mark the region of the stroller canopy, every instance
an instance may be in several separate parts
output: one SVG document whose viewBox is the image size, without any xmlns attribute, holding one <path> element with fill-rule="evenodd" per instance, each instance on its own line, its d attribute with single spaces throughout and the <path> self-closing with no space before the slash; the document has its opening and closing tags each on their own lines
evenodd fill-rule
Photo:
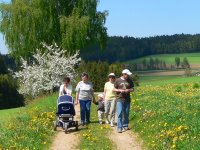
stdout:
<svg viewBox="0 0 200 150">
<path fill-rule="evenodd" d="M 58 99 L 58 104 L 63 103 L 72 103 L 73 105 L 73 97 L 68 95 L 62 95 L 64 96 L 60 96 Z"/>
</svg>

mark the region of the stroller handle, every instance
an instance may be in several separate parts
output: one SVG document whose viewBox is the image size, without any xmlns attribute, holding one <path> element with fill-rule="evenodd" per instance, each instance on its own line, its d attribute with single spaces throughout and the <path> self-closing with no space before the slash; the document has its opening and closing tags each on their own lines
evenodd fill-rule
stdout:
<svg viewBox="0 0 200 150">
<path fill-rule="evenodd" d="M 70 107 L 62 107 L 62 110 L 66 111 L 70 110 Z"/>
</svg>

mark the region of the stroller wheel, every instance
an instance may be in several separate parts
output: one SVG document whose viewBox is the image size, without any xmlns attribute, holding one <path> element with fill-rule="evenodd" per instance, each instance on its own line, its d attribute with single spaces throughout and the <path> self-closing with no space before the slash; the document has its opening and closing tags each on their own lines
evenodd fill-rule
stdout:
<svg viewBox="0 0 200 150">
<path fill-rule="evenodd" d="M 54 121 L 54 131 L 58 130 L 57 129 L 57 121 Z"/>
<path fill-rule="evenodd" d="M 68 132 L 68 125 L 66 123 L 64 126 L 65 132 L 66 135 Z"/>
<path fill-rule="evenodd" d="M 78 121 L 75 121 L 76 127 L 76 132 L 78 129 Z"/>
</svg>

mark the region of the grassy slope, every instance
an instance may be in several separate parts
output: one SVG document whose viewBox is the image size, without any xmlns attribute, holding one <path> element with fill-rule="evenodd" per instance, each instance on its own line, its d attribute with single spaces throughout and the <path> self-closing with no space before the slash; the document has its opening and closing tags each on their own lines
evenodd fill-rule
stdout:
<svg viewBox="0 0 200 150">
<path fill-rule="evenodd" d="M 133 60 L 128 61 L 125 63 L 141 63 L 143 59 L 149 60 L 150 57 L 154 59 L 157 58 L 161 60 L 165 61 L 166 64 L 174 64 L 175 62 L 175 57 L 178 57 L 176 56 L 180 57 L 181 61 L 182 61 L 184 57 L 188 57 L 187 58 L 190 64 L 196 64 L 200 63 L 200 53 L 183 53 L 181 54 L 164 54 L 152 55 L 143 57 Z"/>
<path fill-rule="evenodd" d="M 51 96 L 44 97 L 33 101 L 32 103 L 25 107 L 21 108 L 9 109 L 0 111 L 0 119 L 1 117 L 0 129 L 4 129 L 2 133 L 0 133 L 0 137 L 4 135 L 10 135 L 0 139 L 0 148 L 6 148 L 10 149 L 11 148 L 18 149 L 22 148 L 33 149 L 47 149 L 51 142 L 52 138 L 54 134 L 52 124 L 53 124 L 54 116 L 52 119 L 52 114 L 54 114 L 56 108 L 56 104 L 57 94 Z M 99 149 L 103 149 L 110 150 L 115 146 L 108 137 L 107 134 L 109 134 L 110 128 L 108 125 L 99 125 L 98 121 L 97 110 L 97 106 L 92 103 L 91 112 L 91 119 L 92 123 L 87 126 L 83 127 L 79 132 L 80 136 L 80 146 L 77 148 L 82 150 L 86 149 L 88 150 Z M 20 137 L 15 139 L 10 142 L 9 139 L 17 134 L 17 137 Z M 40 129 L 39 133 L 36 132 L 35 129 Z M 22 133 L 21 128 L 24 128 Z M 15 123 L 12 121 L 15 120 Z"/>
<path fill-rule="evenodd" d="M 156 107 L 162 105 L 162 99 L 165 99 L 165 95 L 159 96 L 157 91 L 149 91 L 148 86 L 153 85 L 162 87 L 166 87 L 164 85 L 172 83 L 181 84 L 181 83 L 196 82 L 199 80 L 199 77 L 184 78 L 170 77 L 164 77 L 145 77 L 141 78 L 141 87 L 147 87 L 145 92 L 140 91 L 136 90 L 136 97 L 137 101 L 132 106 L 133 111 L 131 111 L 130 117 L 132 121 L 131 122 L 134 130 L 139 133 L 147 145 L 147 147 L 154 147 L 154 140 L 158 146 L 160 142 L 155 135 L 157 134 L 161 134 L 161 130 L 164 128 L 152 128 L 152 126 L 157 125 L 156 121 L 158 122 L 162 122 L 162 126 L 166 121 L 169 125 L 171 121 L 175 122 L 177 128 L 184 123 L 182 122 L 177 122 L 172 120 L 170 120 L 171 116 L 162 121 L 163 115 L 159 117 L 159 113 L 154 119 L 153 117 L 151 122 L 143 122 L 144 114 L 151 118 L 148 113 L 146 115 L 146 111 L 150 110 L 158 112 L 169 112 L 165 108 L 169 110 L 173 109 L 177 111 L 177 113 L 183 113 L 182 110 L 177 109 L 172 104 L 167 107 Z M 107 126 L 103 125 L 99 125 L 98 123 L 92 123 L 79 132 L 81 138 L 80 149 L 93 149 L 97 147 L 105 149 L 110 149 L 114 146 L 112 142 L 108 139 L 106 135 L 109 134 L 109 130 L 110 130 Z M 57 95 L 53 95 L 55 96 L 51 96 L 37 100 L 28 106 L 24 108 L 5 110 L 1 110 L 0 117 L 5 116 L 4 121 L 15 116 L 21 116 L 21 119 L 23 119 L 23 115 L 27 113 L 29 110 L 33 110 L 37 107 L 39 111 L 32 116 L 38 116 L 35 114 L 40 114 L 46 111 L 48 112 L 54 110 L 56 105 L 56 101 Z M 47 136 L 52 137 L 51 120 L 49 120 L 48 127 L 51 127 L 44 130 L 49 130 L 47 135 L 46 135 L 45 139 L 41 139 L 43 144 L 47 142 L 44 141 L 49 141 Z M 92 104 L 91 121 L 97 121 L 97 114 L 96 107 Z M 156 97 L 157 101 L 147 101 L 152 96 Z M 23 141 L 24 147 L 29 147 L 29 142 Z M 180 100 L 176 100 L 174 96 L 171 103 L 177 102 L 178 105 Z M 167 149 L 168 147 L 170 149 L 173 143 L 168 143 Z M 182 116 L 183 120 L 185 118 L 187 119 L 191 116 Z M 174 130 L 178 128 L 171 129 L 173 128 L 170 125 L 169 130 Z M 179 143 L 178 147 L 184 146 L 184 144 Z M 37 137 L 36 136 L 33 129 L 33 138 Z M 40 143 L 35 147 L 41 148 Z M 14 129 L 15 134 L 18 134 L 16 129 Z M 9 130 L 9 134 L 13 134 L 11 130 Z M 35 146 L 34 142 L 30 147 Z M 183 105 L 187 107 L 187 102 Z M 142 92 L 142 94 L 137 95 L 138 93 Z M 143 133 L 146 131 L 148 135 Z M 192 141 L 194 145 L 195 145 L 195 141 Z M 0 139 L 0 146 L 2 144 Z M 168 129 L 165 128 L 167 133 Z M 193 121 L 194 122 L 196 118 L 194 118 Z M 191 124 L 187 124 L 188 127 Z M 193 128 L 196 128 L 195 124 Z M 173 113 L 171 114 L 173 118 Z M 31 141 L 33 139 L 30 137 Z M 166 149 L 164 147 L 161 149 Z M 17 136 L 21 136 L 20 134 Z M 157 130 L 150 130 L 155 129 Z"/>
<path fill-rule="evenodd" d="M 156 77 L 147 77 L 143 79 L 140 87 L 138 87 L 135 93 L 133 93 L 130 116 L 132 129 L 138 133 L 144 141 L 145 145 L 150 149 L 157 150 L 164 150 L 175 149 L 179 150 L 194 149 L 200 149 L 199 141 L 200 143 L 200 124 L 199 119 L 200 115 L 199 111 L 200 105 L 199 99 L 200 83 L 199 77 L 178 78 L 171 78 L 159 77 L 156 81 Z"/>
<path fill-rule="evenodd" d="M 11 109 L 5 110 L 1 110 L 0 117 L 3 118 L 3 123 L 1 120 L 0 125 L 0 130 L 1 128 L 0 137 L 0 149 L 40 149 L 45 148 L 49 144 L 50 144 L 51 139 L 54 134 L 52 127 L 53 120 L 55 120 L 54 116 L 56 108 L 56 106 L 57 94 L 51 96 L 43 97 L 33 101 L 33 103 L 32 103 L 27 106 L 23 108 Z"/>
<path fill-rule="evenodd" d="M 10 109 L 0 110 L 0 114 L 1 122 L 5 122 L 11 120 L 9 119 L 15 118 L 21 115 L 26 109 L 30 109 L 34 107 L 40 107 L 45 109 L 46 107 L 51 106 L 52 106 L 52 102 L 56 105 L 56 95 L 52 96 L 51 96 L 44 98 L 45 97 L 41 98 L 36 99 L 38 100 L 33 100 L 33 103 L 30 104 L 25 107 L 17 108 Z M 55 102 L 53 102 L 52 99 L 55 99 Z"/>
<path fill-rule="evenodd" d="M 16 116 L 20 113 L 21 110 L 23 110 L 23 106 L 22 108 L 16 108 L 12 109 L 0 110 L 0 114 L 1 122 L 5 122 L 12 118 Z"/>
</svg>

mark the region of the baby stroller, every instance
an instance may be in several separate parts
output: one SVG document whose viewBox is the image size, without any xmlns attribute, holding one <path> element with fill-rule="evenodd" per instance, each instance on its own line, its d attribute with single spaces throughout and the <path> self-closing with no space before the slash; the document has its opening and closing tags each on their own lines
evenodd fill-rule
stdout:
<svg viewBox="0 0 200 150">
<path fill-rule="evenodd" d="M 65 133 L 67 133 L 69 128 L 74 127 L 75 127 L 77 131 L 78 129 L 78 121 L 74 121 L 75 111 L 74 106 L 74 102 L 72 97 L 68 95 L 62 95 L 64 96 L 60 96 L 57 101 L 57 114 L 56 112 L 57 117 L 57 121 L 54 121 L 54 129 L 56 132 L 57 127 L 62 127 L 65 131 Z"/>
</svg>

